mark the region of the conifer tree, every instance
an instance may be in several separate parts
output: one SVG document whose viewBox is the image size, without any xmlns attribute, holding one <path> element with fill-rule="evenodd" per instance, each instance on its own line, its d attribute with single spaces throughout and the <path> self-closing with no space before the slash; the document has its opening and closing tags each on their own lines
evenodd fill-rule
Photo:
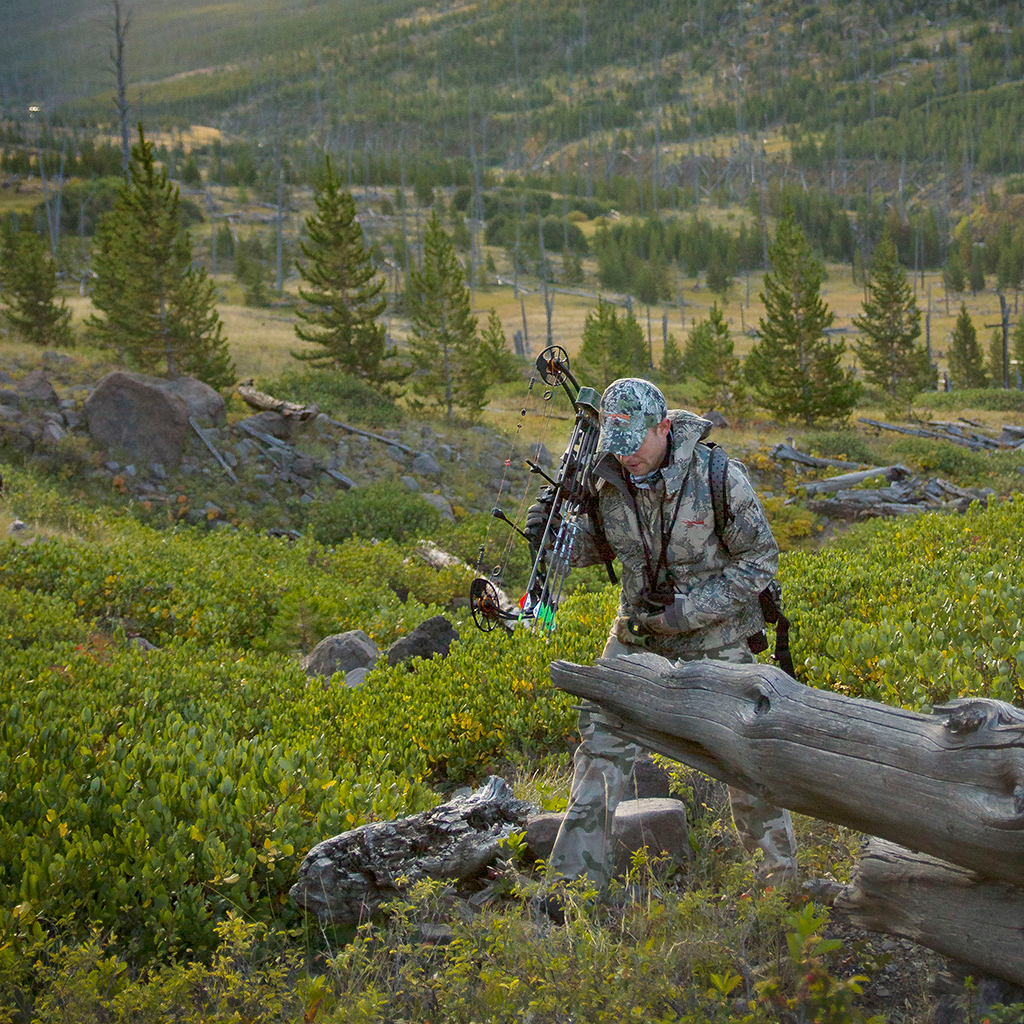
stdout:
<svg viewBox="0 0 1024 1024">
<path fill-rule="evenodd" d="M 949 373 L 954 385 L 960 388 L 978 388 L 985 387 L 987 383 L 982 352 L 977 340 L 977 334 L 965 304 L 962 304 L 954 330 L 948 355 Z"/>
<path fill-rule="evenodd" d="M 6 223 L 0 241 L 0 302 L 3 306 L 3 317 L 15 334 L 25 342 L 41 346 L 63 347 L 73 345 L 70 323 L 71 312 L 58 292 L 56 265 L 41 236 L 30 230 L 15 231 Z"/>
<path fill-rule="evenodd" d="M 905 272 L 899 263 L 896 247 L 890 235 L 885 233 L 875 251 L 862 314 L 853 319 L 853 323 L 866 337 L 857 343 L 857 354 L 867 379 L 882 388 L 892 397 L 908 397 L 927 386 L 931 373 L 926 350 L 917 344 L 921 331 L 921 315 Z"/>
<path fill-rule="evenodd" d="M 101 217 L 96 230 L 94 265 L 96 276 L 91 299 L 103 317 L 92 315 L 86 322 L 100 345 L 114 350 L 132 369 L 169 376 L 193 375 L 215 387 L 226 387 L 236 379 L 215 301 L 215 286 L 205 271 L 191 266 L 191 238 L 179 219 L 180 195 L 170 182 L 166 170 L 156 168 L 152 143 L 145 140 L 140 124 L 139 141 L 133 148 L 129 171 L 112 210 Z"/>
<path fill-rule="evenodd" d="M 447 418 L 451 421 L 455 407 L 474 415 L 484 407 L 487 383 L 479 372 L 479 341 L 477 335 L 477 319 L 472 313 L 469 292 L 465 284 L 464 273 L 451 241 L 434 212 L 426 225 L 421 270 L 412 270 L 406 296 L 410 321 L 409 349 L 415 370 L 412 382 L 412 391 L 428 402 L 444 408 Z"/>
<path fill-rule="evenodd" d="M 642 328 L 631 312 L 620 318 L 616 306 L 600 298 L 597 307 L 586 316 L 582 334 L 582 344 L 577 359 L 580 372 L 586 380 L 599 389 L 603 389 L 615 379 L 628 376 L 645 376 L 649 366 L 649 354 Z"/>
<path fill-rule="evenodd" d="M 761 298 L 766 310 L 759 323 L 759 336 L 745 363 L 745 371 L 758 402 L 779 420 L 798 419 L 812 427 L 817 420 L 844 420 L 855 405 L 861 388 L 848 372 L 844 373 L 840 364 L 846 348 L 842 342 L 831 343 L 824 333 L 835 317 L 819 293 L 825 270 L 814 257 L 791 207 L 787 207 L 769 251 L 771 271 L 765 275 Z"/>
<path fill-rule="evenodd" d="M 318 346 L 317 350 L 292 354 L 319 367 L 332 367 L 379 386 L 404 376 L 397 367 L 389 373 L 388 363 L 395 360 L 387 351 L 385 325 L 378 319 L 386 308 L 385 279 L 378 275 L 364 242 L 352 195 L 344 189 L 328 158 L 316 192 L 316 213 L 306 218 L 307 240 L 299 243 L 306 262 L 297 262 L 299 273 L 308 287 L 299 289 L 299 295 L 309 305 L 296 311 L 304 325 L 295 325 L 297 337 Z"/>
<path fill-rule="evenodd" d="M 683 353 L 683 364 L 686 377 L 696 380 L 696 397 L 703 405 L 726 408 L 743 395 L 739 361 L 734 354 L 734 344 L 722 310 L 716 301 L 710 309 L 708 319 L 701 321 L 692 329 Z"/>
<path fill-rule="evenodd" d="M 684 379 L 685 375 L 683 356 L 673 334 L 670 332 L 665 342 L 660 372 L 666 383 L 679 383 Z"/>
<path fill-rule="evenodd" d="M 479 372 L 488 384 L 513 382 L 520 379 L 520 365 L 514 353 L 509 349 L 506 335 L 496 310 L 490 309 L 487 324 L 480 336 L 478 359 Z"/>
</svg>

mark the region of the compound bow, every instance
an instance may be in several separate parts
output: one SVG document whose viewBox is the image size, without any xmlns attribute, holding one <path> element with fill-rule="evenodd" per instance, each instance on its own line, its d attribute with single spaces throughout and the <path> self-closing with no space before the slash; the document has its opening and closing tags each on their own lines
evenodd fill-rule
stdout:
<svg viewBox="0 0 1024 1024">
<path fill-rule="evenodd" d="M 578 535 L 590 488 L 590 479 L 599 433 L 598 417 L 600 393 L 589 387 L 581 387 L 570 371 L 568 353 L 560 346 L 552 346 L 542 351 L 535 364 L 542 380 L 551 388 L 562 387 L 575 408 L 575 419 L 570 437 L 553 478 L 534 462 L 526 460 L 531 473 L 542 476 L 554 488 L 550 508 L 537 544 L 525 593 L 517 609 L 503 608 L 495 582 L 480 575 L 471 583 L 470 598 L 471 609 L 476 626 L 487 633 L 500 625 L 507 630 L 517 622 L 532 628 L 540 627 L 549 633 L 553 630 L 573 547 Z M 533 544 L 533 539 L 529 537 L 499 509 L 494 508 L 492 515 L 506 523 Z M 615 578 L 609 562 L 608 571 L 613 583 Z"/>
</svg>

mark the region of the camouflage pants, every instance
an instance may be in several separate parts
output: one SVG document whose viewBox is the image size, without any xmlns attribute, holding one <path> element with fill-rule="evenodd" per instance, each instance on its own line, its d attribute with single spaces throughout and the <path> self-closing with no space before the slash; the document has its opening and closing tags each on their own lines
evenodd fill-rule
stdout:
<svg viewBox="0 0 1024 1024">
<path fill-rule="evenodd" d="M 599 888 L 604 888 L 611 879 L 613 861 L 610 841 L 615 813 L 640 748 L 609 731 L 620 721 L 591 702 L 583 703 L 579 716 L 580 743 L 574 757 L 574 774 L 568 807 L 549 859 L 550 876 L 573 880 L 585 875 Z M 752 856 L 759 848 L 764 855 L 756 869 L 762 879 L 778 882 L 797 875 L 796 844 L 789 811 L 775 808 L 757 796 L 729 786 L 729 797 L 734 823 L 743 848 Z M 754 659 L 745 643 L 707 653 L 703 656 L 734 663 L 751 663 Z M 626 657 L 644 651 L 622 645 L 615 637 L 610 637 L 601 657 Z"/>
</svg>

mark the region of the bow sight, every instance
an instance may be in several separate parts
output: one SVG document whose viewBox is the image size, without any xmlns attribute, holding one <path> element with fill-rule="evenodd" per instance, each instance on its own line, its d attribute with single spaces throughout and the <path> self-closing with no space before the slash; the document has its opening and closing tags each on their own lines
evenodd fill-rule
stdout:
<svg viewBox="0 0 1024 1024">
<path fill-rule="evenodd" d="M 526 460 L 531 472 L 547 480 L 552 493 L 542 532 L 537 535 L 528 535 L 499 509 L 493 509 L 493 516 L 507 523 L 536 548 L 526 591 L 517 608 L 503 607 L 498 589 L 492 579 L 481 576 L 472 581 L 470 601 L 474 622 L 482 631 L 490 631 L 500 625 L 509 632 L 511 623 L 518 622 L 552 631 L 572 553 L 590 491 L 590 477 L 599 435 L 598 417 L 600 393 L 589 387 L 581 387 L 570 371 L 568 353 L 560 346 L 552 346 L 542 352 L 536 362 L 536 371 L 550 388 L 562 387 L 575 408 L 575 420 L 570 437 L 554 477 L 549 476 L 536 463 Z M 609 563 L 609 575 L 614 579 Z"/>
</svg>

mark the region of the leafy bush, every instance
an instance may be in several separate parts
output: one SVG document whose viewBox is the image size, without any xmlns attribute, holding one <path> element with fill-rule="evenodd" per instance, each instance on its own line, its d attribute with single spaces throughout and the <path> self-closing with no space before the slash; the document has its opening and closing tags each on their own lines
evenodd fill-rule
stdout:
<svg viewBox="0 0 1024 1024">
<path fill-rule="evenodd" d="M 912 402 L 915 407 L 923 410 L 952 411 L 971 409 L 1006 412 L 1024 412 L 1024 392 L 1011 389 L 993 388 L 975 389 L 954 390 L 949 392 L 924 392 L 917 395 Z"/>
<path fill-rule="evenodd" d="M 876 458 L 870 447 L 861 434 L 853 430 L 808 432 L 799 439 L 799 445 L 805 448 L 811 453 L 821 457 L 841 459 L 872 465 L 876 464 Z"/>
<path fill-rule="evenodd" d="M 278 398 L 304 404 L 316 403 L 322 412 L 330 416 L 371 428 L 395 427 L 401 424 L 402 414 L 393 401 L 355 377 L 336 371 L 321 369 L 297 370 L 285 370 L 279 377 L 265 385 L 263 389 Z"/>
<path fill-rule="evenodd" d="M 795 553 L 784 556 L 780 571 L 789 614 L 795 625 L 794 660 L 807 684 L 921 711 L 956 697 L 978 694 L 1020 704 L 1024 695 L 1024 659 L 1019 640 L 1024 624 L 1024 568 L 1014 552 L 1024 529 L 1024 494 L 984 510 L 977 506 L 962 516 L 925 515 L 892 523 L 877 522 L 855 526 L 840 543 L 816 554 Z"/>
<path fill-rule="evenodd" d="M 401 541 L 410 536 L 426 536 L 439 527 L 442 519 L 439 512 L 399 482 L 379 481 L 367 487 L 340 493 L 327 502 L 317 505 L 310 514 L 309 529 L 313 537 L 322 544 L 337 544 L 354 536 Z"/>
</svg>

